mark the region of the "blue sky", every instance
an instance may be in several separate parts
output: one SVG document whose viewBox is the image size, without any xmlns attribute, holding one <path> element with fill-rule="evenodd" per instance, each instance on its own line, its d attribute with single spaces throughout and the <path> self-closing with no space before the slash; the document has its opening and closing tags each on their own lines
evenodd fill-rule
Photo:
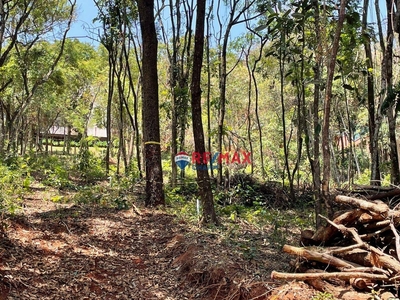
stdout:
<svg viewBox="0 0 400 300">
<path fill-rule="evenodd" d="M 92 32 L 95 25 L 93 25 L 92 21 L 97 15 L 97 8 L 92 0 L 77 0 L 77 17 L 70 30 L 68 36 L 72 38 L 77 38 L 83 42 L 87 42 L 96 45 L 99 43 L 88 37 L 91 35 L 88 29 L 92 27 Z M 375 23 L 376 21 L 375 11 L 372 2 L 370 4 L 369 22 Z M 234 37 L 239 35 L 244 29 L 244 25 L 236 26 L 232 31 L 232 36 Z M 383 0 L 379 0 L 381 11 L 381 15 L 384 11 L 386 6 Z M 385 20 L 385 16 L 383 14 L 382 19 Z"/>
<path fill-rule="evenodd" d="M 68 35 L 68 37 L 74 38 L 78 38 L 84 42 L 88 42 L 94 44 L 98 43 L 89 38 L 90 33 L 87 28 L 91 28 L 94 26 L 92 21 L 97 15 L 97 9 L 94 4 L 92 0 L 77 0 L 77 17 L 75 21 L 72 25 Z"/>
</svg>

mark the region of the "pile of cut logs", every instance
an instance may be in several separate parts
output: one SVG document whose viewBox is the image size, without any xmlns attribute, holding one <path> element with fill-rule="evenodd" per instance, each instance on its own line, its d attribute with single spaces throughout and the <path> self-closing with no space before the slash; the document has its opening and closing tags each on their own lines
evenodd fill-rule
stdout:
<svg viewBox="0 0 400 300">
<path fill-rule="evenodd" d="M 285 245 L 283 251 L 297 257 L 296 264 L 296 273 L 285 273 L 273 271 L 271 275 L 272 279 L 291 280 L 302 280 L 319 290 L 337 295 L 343 294 L 343 287 L 349 288 L 358 293 L 358 297 L 353 295 L 353 299 L 365 299 L 359 295 L 363 289 L 370 295 L 376 291 L 384 292 L 386 296 L 382 296 L 378 299 L 396 299 L 397 289 L 400 284 L 400 238 L 397 227 L 400 229 L 400 208 L 396 206 L 392 207 L 380 200 L 368 200 L 339 195 L 335 199 L 336 203 L 349 208 L 338 213 L 330 220 L 322 216 L 326 221 L 326 225 L 320 227 L 315 232 L 308 230 L 302 232 L 301 241 L 301 247 Z"/>
</svg>

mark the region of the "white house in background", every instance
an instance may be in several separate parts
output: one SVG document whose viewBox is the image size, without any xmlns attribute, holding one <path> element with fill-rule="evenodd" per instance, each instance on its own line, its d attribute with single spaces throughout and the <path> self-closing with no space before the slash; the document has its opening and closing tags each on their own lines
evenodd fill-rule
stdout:
<svg viewBox="0 0 400 300">
<path fill-rule="evenodd" d="M 92 127 L 89 127 L 87 130 L 87 135 L 90 136 L 96 137 L 100 139 L 106 139 L 107 137 L 107 135 L 106 128 L 100 128 L 96 126 Z"/>
<path fill-rule="evenodd" d="M 48 131 L 47 137 L 54 139 L 64 139 L 64 137 L 68 135 L 68 127 L 58 126 L 52 126 Z M 89 127 L 87 131 L 87 135 L 90 136 L 98 138 L 100 140 L 106 140 L 107 136 L 106 129 L 104 128 L 100 128 L 96 126 L 92 126 L 94 127 Z M 79 136 L 78 132 L 73 129 L 72 128 L 70 134 L 72 138 L 75 138 Z M 44 137 L 44 134 L 42 134 L 42 137 Z"/>
</svg>

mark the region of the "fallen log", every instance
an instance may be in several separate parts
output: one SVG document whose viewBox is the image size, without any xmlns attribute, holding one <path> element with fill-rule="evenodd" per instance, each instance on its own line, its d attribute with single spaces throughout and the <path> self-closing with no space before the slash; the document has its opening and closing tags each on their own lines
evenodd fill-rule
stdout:
<svg viewBox="0 0 400 300">
<path fill-rule="evenodd" d="M 314 245 L 318 247 L 297 247 L 285 245 L 283 251 L 297 257 L 296 270 L 302 273 L 285 273 L 273 271 L 271 275 L 273 279 L 305 281 L 319 290 L 326 291 L 338 298 L 345 299 L 338 291 L 350 292 L 354 289 L 361 290 L 379 289 L 382 293 L 389 292 L 385 296 L 390 297 L 390 291 L 395 288 L 400 279 L 400 235 L 398 231 L 400 227 L 400 209 L 396 207 L 392 209 L 389 205 L 379 200 L 372 201 L 345 196 L 336 196 L 335 201 L 341 204 L 346 204 L 351 207 L 346 211 L 338 212 L 332 220 L 320 215 L 320 217 L 326 220 L 327 224 L 318 228 L 315 232 L 308 230 L 301 232 L 301 245 Z M 358 295 L 356 291 L 353 299 L 370 299 Z M 382 295 L 381 299 L 387 299 Z"/>
<path fill-rule="evenodd" d="M 368 200 L 373 200 L 389 198 L 399 195 L 400 195 L 400 189 L 396 188 L 390 191 L 387 191 L 383 192 L 367 197 Z"/>
<path fill-rule="evenodd" d="M 335 201 L 339 203 L 348 204 L 354 207 L 379 214 L 386 215 L 389 211 L 389 206 L 386 204 L 382 202 L 380 203 L 376 203 L 365 200 L 355 198 L 346 196 L 342 196 L 340 195 L 335 197 Z"/>
<path fill-rule="evenodd" d="M 369 279 L 361 278 L 352 278 L 348 281 L 351 285 L 353 287 L 359 290 L 365 290 L 369 289 L 369 290 L 374 286 L 375 282 Z"/>
<path fill-rule="evenodd" d="M 328 293 L 332 295 L 337 299 L 356 300 L 354 299 L 361 300 L 369 300 L 370 296 L 365 294 L 354 291 L 352 288 L 339 284 L 334 284 L 331 283 L 319 278 L 314 278 L 316 279 L 311 279 L 304 281 L 308 284 L 312 286 L 317 290 Z M 323 271 L 319 270 L 312 269 L 306 272 L 309 273 L 320 273 Z M 336 283 L 339 281 L 335 280 Z"/>
<path fill-rule="evenodd" d="M 366 211 L 362 214 L 361 214 L 357 221 L 361 223 L 365 223 L 376 222 L 380 221 L 385 220 L 385 218 L 382 214 L 372 213 L 368 211 Z"/>
<path fill-rule="evenodd" d="M 356 242 L 361 247 L 372 252 L 369 260 L 371 261 L 372 265 L 379 268 L 384 267 L 396 273 L 400 273 L 400 262 L 396 260 L 391 256 L 372 246 L 362 241 L 360 237 L 354 228 L 348 228 L 343 225 L 339 224 L 335 224 L 331 221 L 322 216 L 320 216 L 327 220 L 331 225 L 336 227 L 339 230 L 352 234 L 353 238 Z"/>
<path fill-rule="evenodd" d="M 328 224 L 326 227 L 322 227 L 318 228 L 318 229 L 312 237 L 311 239 L 314 243 L 314 245 L 324 244 L 331 240 L 332 237 L 337 233 L 338 229 L 334 226 Z M 363 214 L 363 211 L 359 209 L 355 209 L 355 210 L 348 211 L 335 218 L 332 222 L 335 224 L 345 224 L 345 225 L 353 223 L 356 220 Z"/>
<path fill-rule="evenodd" d="M 389 276 L 382 274 L 378 274 L 359 272 L 332 272 L 310 273 L 286 273 L 282 272 L 272 271 L 271 275 L 271 279 L 288 280 L 303 280 L 301 281 L 316 279 L 329 279 L 333 278 L 340 279 L 348 281 L 352 278 L 360 278 L 373 280 L 378 281 L 389 281 Z"/>
<path fill-rule="evenodd" d="M 293 255 L 299 256 L 305 259 L 319 262 L 324 263 L 330 266 L 336 267 L 337 269 L 342 270 L 348 268 L 357 268 L 362 266 L 355 263 L 349 262 L 325 253 L 321 253 L 314 251 L 309 250 L 302 248 L 288 245 L 284 245 L 283 252 Z"/>
</svg>

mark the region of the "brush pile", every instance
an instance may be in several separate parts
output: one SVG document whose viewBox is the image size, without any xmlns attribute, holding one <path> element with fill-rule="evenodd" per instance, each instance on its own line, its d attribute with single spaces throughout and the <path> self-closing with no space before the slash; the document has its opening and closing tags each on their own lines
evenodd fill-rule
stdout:
<svg viewBox="0 0 400 300">
<path fill-rule="evenodd" d="M 297 257 L 296 266 L 296 273 L 284 273 L 273 271 L 271 275 L 272 279 L 291 280 L 301 280 L 306 282 L 321 291 L 330 293 L 341 299 L 347 299 L 343 295 L 351 291 L 351 299 L 370 299 L 372 292 L 381 291 L 380 299 L 389 299 L 394 296 L 400 283 L 400 237 L 398 231 L 400 227 L 400 210 L 397 206 L 392 207 L 380 200 L 367 200 L 340 195 L 335 198 L 336 203 L 349 208 L 338 213 L 330 220 L 324 217 L 327 224 L 318 228 L 315 232 L 308 230 L 302 232 L 301 247 L 296 247 L 285 245 L 283 251 Z M 367 291 L 370 295 L 366 295 L 363 291 Z"/>
</svg>

